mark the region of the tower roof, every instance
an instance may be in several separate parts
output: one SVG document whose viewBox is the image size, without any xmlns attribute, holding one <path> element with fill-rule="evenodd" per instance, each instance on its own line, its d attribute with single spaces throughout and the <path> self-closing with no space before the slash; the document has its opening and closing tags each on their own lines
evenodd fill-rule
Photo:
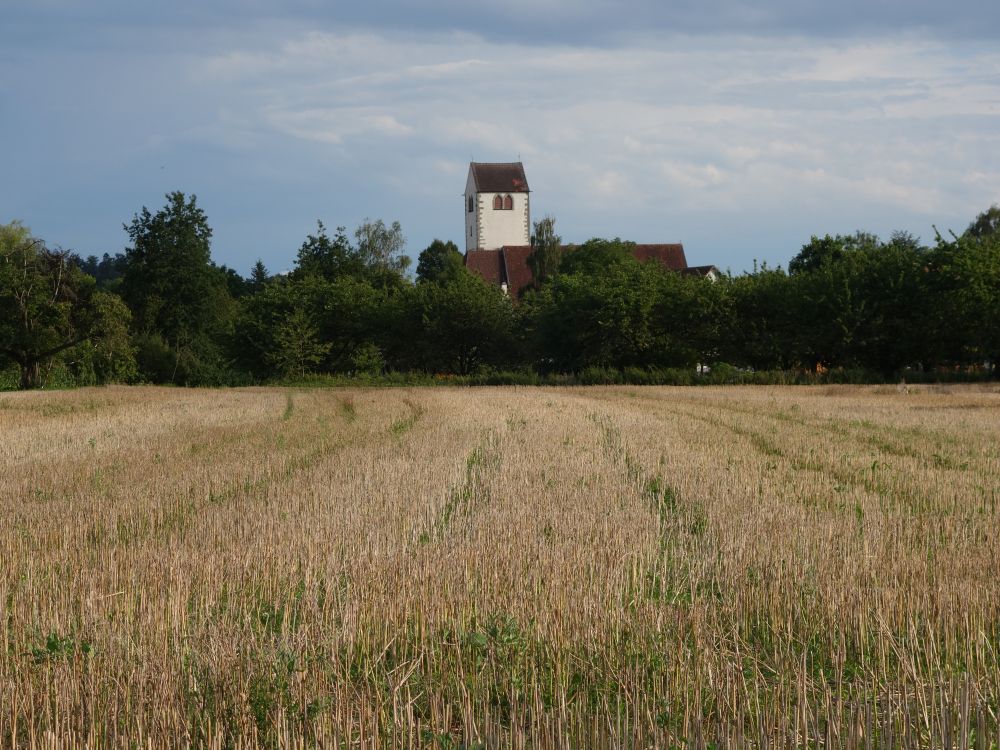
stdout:
<svg viewBox="0 0 1000 750">
<path fill-rule="evenodd" d="M 528 193 L 529 189 L 522 163 L 483 163 L 471 162 L 470 167 L 477 192 L 485 192 Z"/>
</svg>

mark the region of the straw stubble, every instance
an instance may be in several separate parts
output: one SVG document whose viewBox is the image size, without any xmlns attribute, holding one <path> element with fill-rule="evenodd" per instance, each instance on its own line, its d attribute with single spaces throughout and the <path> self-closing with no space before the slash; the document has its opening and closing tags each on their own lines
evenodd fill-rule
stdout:
<svg viewBox="0 0 1000 750">
<path fill-rule="evenodd" d="M 565 747 L 709 745 L 986 746 L 997 740 L 1000 468 L 1000 393 L 994 388 L 621 388 L 562 389 L 216 390 L 113 388 L 57 393 L 0 394 L 0 618 L 0 742 L 5 745 L 76 745 Z"/>
</svg>

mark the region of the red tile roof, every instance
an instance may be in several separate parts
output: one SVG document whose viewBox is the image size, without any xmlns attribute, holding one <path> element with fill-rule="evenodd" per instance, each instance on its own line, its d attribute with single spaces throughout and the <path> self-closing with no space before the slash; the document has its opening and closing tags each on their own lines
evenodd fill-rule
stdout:
<svg viewBox="0 0 1000 750">
<path fill-rule="evenodd" d="M 528 185 L 522 163 L 481 163 L 471 162 L 470 166 L 477 192 L 509 193 L 520 192 L 529 192 Z"/>
<path fill-rule="evenodd" d="M 680 271 L 688 267 L 684 251 L 683 245 L 679 243 L 673 244 L 636 244 L 632 254 L 638 261 L 643 262 L 654 260 L 671 270 Z"/>
<path fill-rule="evenodd" d="M 488 282 L 499 286 L 506 281 L 503 258 L 501 249 L 493 250 L 470 250 L 465 253 L 465 264 L 468 269 L 481 277 Z"/>
<path fill-rule="evenodd" d="M 520 296 L 521 291 L 532 284 L 534 279 L 528 260 L 533 251 L 532 246 L 505 246 L 501 249 L 503 254 L 505 271 L 509 294 L 516 298 Z"/>
<path fill-rule="evenodd" d="M 499 286 L 506 283 L 508 293 L 516 299 L 522 291 L 533 283 L 533 274 L 528 263 L 528 258 L 534 250 L 531 246 L 505 246 L 496 250 L 471 250 L 466 253 L 465 266 L 487 281 Z M 687 267 L 683 244 L 636 244 L 632 255 L 640 262 L 656 261 L 669 270 L 706 276 L 711 269 L 717 271 L 714 266 Z M 570 250 L 574 246 L 564 246 L 564 250 Z"/>
</svg>

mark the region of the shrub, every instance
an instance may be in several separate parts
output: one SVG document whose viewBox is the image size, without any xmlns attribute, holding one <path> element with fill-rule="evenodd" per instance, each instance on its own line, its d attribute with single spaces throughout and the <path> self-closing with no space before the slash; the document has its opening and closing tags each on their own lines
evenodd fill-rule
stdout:
<svg viewBox="0 0 1000 750">
<path fill-rule="evenodd" d="M 579 374 L 578 379 L 579 383 L 583 385 L 611 385 L 623 383 L 623 375 L 621 371 L 609 368 L 596 366 L 592 366 L 583 369 Z"/>
</svg>

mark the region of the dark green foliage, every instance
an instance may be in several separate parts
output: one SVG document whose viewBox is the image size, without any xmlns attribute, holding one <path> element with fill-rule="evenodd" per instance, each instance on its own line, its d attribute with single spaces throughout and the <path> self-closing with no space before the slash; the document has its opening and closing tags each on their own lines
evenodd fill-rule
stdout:
<svg viewBox="0 0 1000 750">
<path fill-rule="evenodd" d="M 533 344 L 541 362 L 550 362 L 554 370 L 577 371 L 592 366 L 619 368 L 635 364 L 648 353 L 652 343 L 648 328 L 651 312 L 649 277 L 643 275 L 641 266 L 630 259 L 628 263 L 606 267 L 595 274 L 569 273 L 561 275 L 528 300 L 535 333 Z"/>
<path fill-rule="evenodd" d="M 345 276 L 361 276 L 364 270 L 364 265 L 359 255 L 351 246 L 344 227 L 338 227 L 334 238 L 330 238 L 322 221 L 317 221 L 317 234 L 310 234 L 299 249 L 294 276 L 299 279 L 308 276 L 316 276 L 330 281 Z"/>
<path fill-rule="evenodd" d="M 223 265 L 216 267 L 223 277 L 226 288 L 231 298 L 238 299 L 243 297 L 253 292 L 254 288 L 251 282 L 245 279 L 235 270 Z"/>
<path fill-rule="evenodd" d="M 814 254 L 810 263 L 800 264 L 790 280 L 788 301 L 795 315 L 798 342 L 795 360 L 804 366 L 820 365 L 827 367 L 863 367 L 891 374 L 906 365 L 924 361 L 921 349 L 926 320 L 925 307 L 919 303 L 923 298 L 927 252 L 911 235 L 897 234 L 886 244 L 873 236 L 860 233 L 852 237 L 823 238 L 804 249 L 822 246 L 822 254 Z"/>
<path fill-rule="evenodd" d="M 602 273 L 614 266 L 633 262 L 632 253 L 636 243 L 623 241 L 618 238 L 611 240 L 594 238 L 574 248 L 562 256 L 560 263 L 560 270 L 564 275 L 577 274 L 594 275 Z"/>
<path fill-rule="evenodd" d="M 532 368 L 516 370 L 494 370 L 487 367 L 472 375 L 389 370 L 377 375 L 367 373 L 313 374 L 303 378 L 284 379 L 276 382 L 291 386 L 328 387 L 373 386 L 378 387 L 469 386 L 543 386 L 614 385 L 657 386 L 782 385 L 883 384 L 899 382 L 874 371 L 836 368 L 820 373 L 801 370 L 747 370 L 720 363 L 703 372 L 697 372 L 691 368 L 627 368 L 621 371 L 611 368 L 589 367 L 578 373 L 540 372 Z M 987 372 L 955 370 L 929 371 L 907 370 L 904 377 L 909 384 L 928 384 L 986 382 L 991 378 Z"/>
<path fill-rule="evenodd" d="M 123 297 L 133 313 L 133 327 L 138 339 L 138 358 L 142 375 L 156 381 L 193 384 L 214 382 L 224 377 L 225 366 L 220 346 L 231 325 L 232 303 L 226 271 L 212 265 L 210 254 L 211 231 L 204 212 L 197 205 L 195 195 L 188 199 L 181 191 L 167 194 L 167 206 L 154 214 L 144 207 L 125 228 L 133 246 L 126 249 L 126 261 L 121 289 Z"/>
<path fill-rule="evenodd" d="M 128 343 L 122 341 L 130 313 L 116 296 L 97 290 L 95 280 L 83 272 L 68 253 L 49 249 L 17 222 L 0 227 L 0 367 L 11 363 L 18 368 L 20 388 L 32 388 L 44 385 L 51 368 L 72 350 L 88 346 L 97 361 L 95 368 L 115 369 L 102 364 L 101 357 L 115 351 L 126 360 L 130 357 Z"/>
<path fill-rule="evenodd" d="M 331 349 L 331 344 L 320 340 L 318 326 L 308 311 L 302 307 L 296 306 L 274 327 L 274 346 L 263 355 L 264 361 L 284 377 L 295 376 L 302 377 L 320 365 Z"/>
<path fill-rule="evenodd" d="M 390 352 L 395 364 L 402 365 L 401 369 L 418 369 L 428 372 L 470 374 L 485 366 L 501 366 L 512 359 L 514 344 L 514 312 L 511 300 L 498 289 L 469 272 L 463 267 L 457 267 L 451 278 L 437 283 L 420 283 L 394 298 L 392 308 L 395 336 Z"/>
<path fill-rule="evenodd" d="M 102 290 L 113 290 L 117 288 L 119 280 L 124 272 L 125 262 L 125 255 L 117 252 L 113 257 L 106 252 L 99 260 L 96 255 L 91 255 L 84 259 L 75 253 L 70 255 L 74 263 L 85 273 L 95 278 L 98 288 Z"/>
<path fill-rule="evenodd" d="M 533 251 L 528 260 L 528 264 L 532 271 L 536 287 L 549 281 L 559 272 L 563 253 L 560 237 L 554 231 L 555 218 L 547 216 L 541 220 L 535 223 L 531 239 Z"/>
<path fill-rule="evenodd" d="M 621 369 L 629 367 L 694 367 L 697 363 L 712 360 L 718 347 L 718 326 L 721 298 L 719 289 L 702 279 L 675 274 L 655 264 L 642 264 L 623 252 L 621 243 L 594 243 L 567 254 L 563 266 L 572 272 L 562 273 L 526 302 L 533 325 L 537 360 L 561 371 L 577 371 L 590 367 Z M 604 266 L 596 259 L 608 256 L 611 261 Z"/>
<path fill-rule="evenodd" d="M 978 215 L 976 219 L 970 224 L 965 233 L 966 236 L 977 239 L 982 239 L 1000 234 L 1000 205 L 993 204 L 990 208 Z"/>
<path fill-rule="evenodd" d="M 382 220 L 371 221 L 366 219 L 355 231 L 356 245 L 352 245 L 343 227 L 338 227 L 334 237 L 330 238 L 323 223 L 319 221 L 316 235 L 309 235 L 299 250 L 296 267 L 292 274 L 293 279 L 299 280 L 312 276 L 332 281 L 348 278 L 366 282 L 370 286 L 392 293 L 406 287 L 407 283 L 404 273 L 411 259 L 403 253 L 405 241 L 398 221 L 387 227 Z"/>
<path fill-rule="evenodd" d="M 261 263 L 256 267 L 252 283 L 255 293 L 246 299 L 231 345 L 242 367 L 260 377 L 301 378 L 315 370 L 379 374 L 385 367 L 382 346 L 392 350 L 395 366 L 420 367 L 426 370 L 469 373 L 485 362 L 502 363 L 510 342 L 512 311 L 508 300 L 457 265 L 435 288 L 422 290 L 404 287 L 391 305 L 385 290 L 373 287 L 358 253 L 351 249 L 342 232 L 331 242 L 320 225 L 319 235 L 308 238 L 301 253 L 303 263 L 290 278 L 269 279 Z M 137 352 L 146 378 L 158 381 L 213 383 L 228 381 L 219 369 L 214 369 L 191 333 L 193 316 L 176 313 L 170 306 L 138 293 L 138 288 L 163 289 L 181 299 L 192 291 L 179 280 L 165 279 L 175 245 L 192 244 L 172 257 L 181 261 L 193 259 L 194 278 L 212 279 L 206 243 L 211 233 L 195 205 L 174 194 L 167 209 L 154 217 L 146 210 L 134 221 L 131 233 L 139 249 L 132 252 L 131 276 L 126 287 L 146 324 L 129 340 L 123 324 L 111 327 L 99 346 L 88 342 L 70 343 L 72 384 L 132 379 L 135 375 L 133 352 Z M 117 303 L 120 321 L 129 316 L 116 297 L 104 295 L 100 306 L 113 311 Z M 216 274 L 215 281 L 231 281 L 236 274 L 222 270 L 226 280 Z M 79 314 L 83 307 L 68 305 L 63 309 Z M 62 279 L 63 289 L 69 289 L 69 274 Z"/>
<path fill-rule="evenodd" d="M 416 273 L 417 282 L 444 282 L 453 278 L 463 266 L 463 259 L 456 245 L 452 241 L 443 242 L 435 238 L 427 248 L 420 253 Z"/>
<path fill-rule="evenodd" d="M 968 232 L 949 241 L 938 235 L 936 245 L 929 254 L 925 283 L 931 313 L 925 334 L 930 351 L 928 358 L 932 363 L 952 365 L 994 363 L 1000 362 L 1000 232 L 984 232 L 978 235 Z"/>
<path fill-rule="evenodd" d="M 389 313 L 388 290 L 374 286 L 372 278 L 340 232 L 334 242 L 327 238 L 321 224 L 319 234 L 308 238 L 300 254 L 305 262 L 287 277 L 274 277 L 261 284 L 258 291 L 244 300 L 236 321 L 232 345 L 238 365 L 259 377 L 273 376 L 300 377 L 313 371 L 342 372 L 380 370 L 381 349 L 391 332 L 386 317 Z"/>
<path fill-rule="evenodd" d="M 817 270 L 826 265 L 837 263 L 843 256 L 846 250 L 846 245 L 852 242 L 854 238 L 836 237 L 827 235 L 822 238 L 813 236 L 808 244 L 804 245 L 800 251 L 789 263 L 788 269 L 790 274 L 813 271 Z M 856 238 L 860 241 L 864 241 L 867 237 L 859 233 Z"/>
<path fill-rule="evenodd" d="M 550 218 L 536 224 L 532 260 L 537 283 L 516 301 L 466 269 L 454 243 L 435 240 L 420 254 L 415 282 L 409 278 L 400 224 L 366 220 L 350 237 L 342 226 L 330 237 L 322 223 L 301 245 L 292 273 L 272 276 L 259 260 L 247 279 L 210 261 L 211 230 L 195 199 L 178 192 L 155 214 L 144 208 L 126 228 L 132 243 L 124 255 L 81 258 L 48 250 L 16 223 L 2 228 L 4 253 L 0 261 L 0 387 L 147 381 L 187 384 L 227 384 L 276 379 L 294 383 L 451 384 L 477 385 L 810 383 L 920 381 L 990 378 L 1000 357 L 1000 208 L 981 213 L 963 235 L 938 236 L 932 248 L 901 232 L 884 241 L 870 234 L 813 237 L 784 270 L 763 265 L 750 273 L 710 281 L 634 260 L 634 243 L 596 238 L 564 252 Z"/>
<path fill-rule="evenodd" d="M 252 267 L 250 277 L 248 283 L 251 292 L 259 292 L 270 279 L 271 277 L 266 267 L 261 259 L 258 259 L 254 266 Z"/>
<path fill-rule="evenodd" d="M 799 365 L 800 329 L 797 310 L 793 307 L 792 280 L 782 269 L 770 269 L 765 266 L 751 273 L 728 280 L 725 291 L 729 307 L 729 320 L 723 335 L 725 341 L 723 357 L 728 361 L 738 361 L 755 370 L 788 369 Z"/>
<path fill-rule="evenodd" d="M 136 349 L 129 332 L 130 312 L 120 297 L 113 293 L 95 293 L 92 303 L 101 322 L 100 335 L 91 338 L 66 351 L 62 358 L 76 385 L 94 385 L 110 383 L 132 383 L 138 379 Z"/>
</svg>

